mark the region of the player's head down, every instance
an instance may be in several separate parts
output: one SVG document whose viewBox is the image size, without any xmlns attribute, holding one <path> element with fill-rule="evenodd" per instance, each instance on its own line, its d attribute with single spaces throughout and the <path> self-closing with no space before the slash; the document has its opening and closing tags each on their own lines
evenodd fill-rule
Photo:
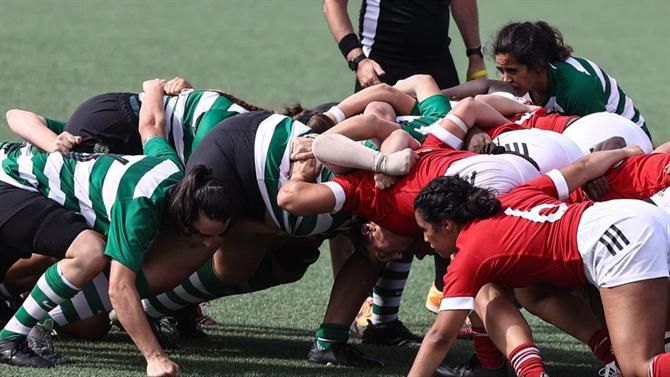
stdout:
<svg viewBox="0 0 670 377">
<path fill-rule="evenodd" d="M 232 214 L 232 205 L 229 198 L 226 194 L 222 182 L 211 176 L 211 170 L 200 164 L 193 167 L 180 182 L 171 188 L 168 203 L 168 209 L 170 225 L 183 234 L 195 237 L 207 246 L 220 236 L 228 229 Z"/>
<path fill-rule="evenodd" d="M 425 240 L 430 243 L 432 248 L 443 256 L 455 253 L 455 241 L 459 231 L 466 224 L 473 220 L 489 217 L 499 212 L 501 206 L 500 202 L 491 191 L 474 186 L 464 179 L 456 176 L 443 176 L 434 179 L 425 187 L 421 190 L 414 203 L 416 221 L 423 231 Z"/>
</svg>

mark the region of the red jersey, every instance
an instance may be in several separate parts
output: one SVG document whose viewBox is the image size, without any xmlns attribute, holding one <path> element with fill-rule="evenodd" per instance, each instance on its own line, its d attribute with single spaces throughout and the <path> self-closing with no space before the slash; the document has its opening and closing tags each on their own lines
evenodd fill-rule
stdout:
<svg viewBox="0 0 670 377">
<path fill-rule="evenodd" d="M 662 190 L 670 186 L 670 176 L 664 172 L 664 168 L 670 163 L 670 154 L 654 153 L 628 157 L 623 163 L 609 171 L 605 176 L 610 190 L 598 199 L 598 201 L 603 201 L 615 199 L 647 199 Z M 573 192 L 569 197 L 568 202 L 573 203 L 581 202 L 588 199 L 583 191 L 580 189 Z"/>
<path fill-rule="evenodd" d="M 567 116 L 556 113 L 547 114 L 543 108 L 532 112 L 517 114 L 510 118 L 510 121 L 519 125 L 525 128 L 536 128 L 555 132 L 559 133 L 563 133 L 565 129 L 571 122 L 580 117 L 572 115 Z"/>
<path fill-rule="evenodd" d="M 356 171 L 352 173 L 335 177 L 331 182 L 337 183 L 344 191 L 344 204 L 342 210 L 350 212 L 376 223 L 399 235 L 414 237 L 421 234 L 421 230 L 416 223 L 414 216 L 414 201 L 420 190 L 436 177 L 444 175 L 450 165 L 454 162 L 477 154 L 465 151 L 458 151 L 445 144 L 430 133 L 424 141 L 421 148 L 417 151 L 421 157 L 407 175 L 401 178 L 387 190 L 379 190 L 375 188 L 372 171 Z"/>
<path fill-rule="evenodd" d="M 457 252 L 444 277 L 444 298 L 441 309 L 472 309 L 474 298 L 481 287 L 488 283 L 495 283 L 507 287 L 523 287 L 536 283 L 547 283 L 560 287 L 579 286 L 587 282 L 581 257 L 577 244 L 577 229 L 583 213 L 593 202 L 568 205 L 560 201 L 554 182 L 549 176 L 542 176 L 500 197 L 502 208 L 500 213 L 490 218 L 472 222 L 461 230 L 456 243 Z"/>
</svg>

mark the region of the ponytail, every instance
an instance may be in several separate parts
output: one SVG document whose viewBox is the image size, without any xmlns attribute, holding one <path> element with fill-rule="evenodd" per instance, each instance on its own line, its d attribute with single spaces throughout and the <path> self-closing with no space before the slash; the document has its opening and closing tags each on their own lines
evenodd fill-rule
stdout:
<svg viewBox="0 0 670 377">
<path fill-rule="evenodd" d="M 501 204 L 492 192 L 487 189 L 475 187 L 464 179 L 457 176 L 443 176 L 434 179 L 425 187 L 421 191 L 414 201 L 414 208 L 426 221 L 434 226 L 439 226 L 443 220 L 448 219 L 462 226 L 473 220 L 490 217 L 500 212 Z"/>
<path fill-rule="evenodd" d="M 560 31 L 556 28 L 543 21 L 531 22 L 511 23 L 503 27 L 497 34 L 493 43 L 493 57 L 500 54 L 509 54 L 513 56 L 518 63 L 526 66 L 530 69 L 542 68 L 553 61 L 562 61 L 568 58 L 573 51 L 572 47 L 566 44 Z"/>
<path fill-rule="evenodd" d="M 219 222 L 226 222 L 231 216 L 232 204 L 225 193 L 222 182 L 212 176 L 211 171 L 202 164 L 198 164 L 191 168 L 183 179 L 170 189 L 168 201 L 168 213 L 171 225 L 178 231 L 182 233 L 188 233 L 192 228 L 193 223 L 202 215 Z"/>
</svg>

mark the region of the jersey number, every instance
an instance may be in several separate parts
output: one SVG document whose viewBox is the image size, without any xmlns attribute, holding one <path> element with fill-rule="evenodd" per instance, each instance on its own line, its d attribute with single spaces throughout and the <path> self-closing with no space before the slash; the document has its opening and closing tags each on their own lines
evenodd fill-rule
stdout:
<svg viewBox="0 0 670 377">
<path fill-rule="evenodd" d="M 568 208 L 568 206 L 564 203 L 559 204 L 542 204 L 534 207 L 527 210 L 523 210 L 508 208 L 505 211 L 505 215 L 523 218 L 530 221 L 538 223 L 543 223 L 547 222 L 552 223 L 557 221 L 564 215 Z"/>
</svg>

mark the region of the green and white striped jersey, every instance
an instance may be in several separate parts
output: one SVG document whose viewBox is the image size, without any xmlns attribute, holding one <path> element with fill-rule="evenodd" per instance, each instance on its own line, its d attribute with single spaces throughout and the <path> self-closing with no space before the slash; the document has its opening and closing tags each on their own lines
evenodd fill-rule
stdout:
<svg viewBox="0 0 670 377">
<path fill-rule="evenodd" d="M 169 143 L 173 146 L 182 162 L 187 161 L 191 153 L 206 134 L 220 122 L 232 116 L 247 112 L 248 110 L 234 103 L 219 92 L 212 90 L 188 90 L 176 96 L 164 96 L 165 123 L 165 133 Z M 140 98 L 144 97 L 141 92 Z"/>
<path fill-rule="evenodd" d="M 322 234 L 332 234 L 339 230 L 344 230 L 348 226 L 351 216 L 347 214 L 322 214 L 310 216 L 294 216 L 277 205 L 277 195 L 282 185 L 290 179 L 290 155 L 292 142 L 296 137 L 308 135 L 312 133 L 311 129 L 300 122 L 279 114 L 273 114 L 260 123 L 256 133 L 254 149 L 254 156 L 258 186 L 267 210 L 275 223 L 280 229 L 294 236 L 306 236 Z M 317 178 L 316 183 L 326 182 L 333 178 L 334 174 L 324 167 Z"/>
<path fill-rule="evenodd" d="M 107 154 L 47 153 L 27 143 L 0 143 L 0 181 L 28 191 L 38 192 L 70 210 L 80 213 L 91 228 L 108 237 L 105 254 L 138 273 L 142 263 L 144 252 L 159 229 L 169 189 L 183 177 L 183 165 L 173 150 L 163 138 L 155 137 L 146 142 L 144 151 L 146 155 L 126 156 Z"/>
<path fill-rule="evenodd" d="M 607 112 L 619 114 L 646 129 L 645 120 L 628 96 L 622 90 L 615 79 L 607 74 L 602 68 L 587 59 L 576 57 L 570 57 L 563 61 L 551 62 L 548 69 L 549 79 L 549 95 L 545 102 L 537 105 L 542 105 L 547 113 L 557 112 L 562 114 L 583 116 L 598 112 Z"/>
</svg>

